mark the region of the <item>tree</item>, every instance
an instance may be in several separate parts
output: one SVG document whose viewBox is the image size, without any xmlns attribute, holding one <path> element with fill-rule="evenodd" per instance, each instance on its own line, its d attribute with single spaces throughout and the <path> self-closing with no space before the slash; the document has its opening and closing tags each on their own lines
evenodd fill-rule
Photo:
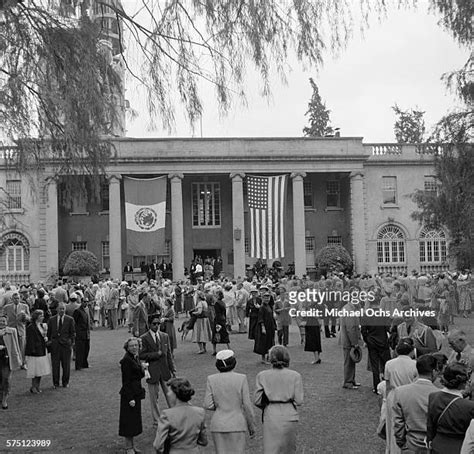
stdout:
<svg viewBox="0 0 474 454">
<path fill-rule="evenodd" d="M 397 104 L 391 107 L 397 117 L 394 126 L 394 131 L 397 142 L 403 144 L 403 143 L 407 144 L 422 143 L 425 132 L 424 111 L 416 109 L 401 110 Z"/>
<path fill-rule="evenodd" d="M 63 270 L 63 275 L 74 276 L 90 276 L 99 273 L 99 262 L 96 256 L 92 252 L 88 251 L 72 251 L 65 262 Z"/>
<path fill-rule="evenodd" d="M 313 92 L 310 102 L 308 104 L 308 109 L 304 116 L 309 116 L 309 126 L 302 129 L 305 136 L 314 137 L 324 137 L 333 134 L 333 129 L 330 125 L 330 111 L 322 100 L 317 85 L 312 78 L 309 79 Z"/>
<path fill-rule="evenodd" d="M 329 245 L 322 248 L 317 255 L 315 261 L 316 266 L 320 272 L 324 274 L 329 271 L 346 272 L 352 271 L 353 263 L 352 259 L 348 251 L 341 245 Z"/>
</svg>

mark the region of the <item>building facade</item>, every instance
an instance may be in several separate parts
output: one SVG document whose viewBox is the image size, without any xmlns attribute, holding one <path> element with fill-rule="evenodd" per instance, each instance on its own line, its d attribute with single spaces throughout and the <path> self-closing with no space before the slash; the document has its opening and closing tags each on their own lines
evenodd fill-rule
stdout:
<svg viewBox="0 0 474 454">
<path fill-rule="evenodd" d="M 249 216 L 246 183 L 247 175 L 290 175 L 286 196 L 285 237 L 285 256 L 279 259 L 284 267 L 294 262 L 296 274 L 300 276 L 313 269 L 317 252 L 327 244 L 342 244 L 352 254 L 357 272 L 439 271 L 447 268 L 447 232 L 428 230 L 410 218 L 416 207 L 410 196 L 415 190 L 436 191 L 432 150 L 425 145 L 364 144 L 361 138 L 342 138 L 244 138 L 202 139 L 143 139 L 119 138 L 114 141 L 114 149 L 99 199 L 77 198 L 69 205 L 62 199 L 62 182 L 46 172 L 33 182 L 8 171 L 6 148 L 4 159 L 0 161 L 0 186 L 8 196 L 3 207 L 0 260 L 0 280 L 23 282 L 45 280 L 57 273 L 66 255 L 72 250 L 89 250 L 98 257 L 104 272 L 114 278 L 121 278 L 124 264 L 129 262 L 137 269 L 142 261 L 172 262 L 174 279 L 182 279 L 194 256 L 222 257 L 224 272 L 229 276 L 244 276 L 246 267 L 256 261 L 249 256 Z M 127 256 L 122 176 L 147 177 L 164 176 L 168 178 L 165 236 L 166 247 L 159 256 Z"/>
</svg>

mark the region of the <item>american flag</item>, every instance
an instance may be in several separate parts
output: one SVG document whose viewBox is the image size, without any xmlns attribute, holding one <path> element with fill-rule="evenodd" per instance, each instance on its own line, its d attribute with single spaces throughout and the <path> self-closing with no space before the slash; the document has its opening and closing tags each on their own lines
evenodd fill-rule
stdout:
<svg viewBox="0 0 474 454">
<path fill-rule="evenodd" d="M 272 259 L 284 257 L 284 226 L 285 210 L 286 188 L 287 175 L 281 175 L 272 177 L 252 176 L 247 176 L 247 187 L 251 229 L 250 254 L 251 257 L 266 259 Z"/>
</svg>

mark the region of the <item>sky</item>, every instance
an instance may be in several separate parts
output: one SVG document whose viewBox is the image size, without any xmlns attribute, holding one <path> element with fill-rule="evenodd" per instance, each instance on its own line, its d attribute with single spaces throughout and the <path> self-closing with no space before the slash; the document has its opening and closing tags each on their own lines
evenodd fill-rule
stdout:
<svg viewBox="0 0 474 454">
<path fill-rule="evenodd" d="M 261 85 L 257 75 L 251 73 L 247 80 L 247 108 L 235 103 L 229 114 L 223 118 L 219 117 L 217 106 L 213 101 L 214 94 L 211 86 L 203 89 L 204 109 L 201 124 L 193 131 L 187 122 L 182 111 L 177 112 L 175 130 L 171 133 L 160 128 L 150 131 L 145 104 L 133 86 L 128 87 L 127 97 L 138 114 L 138 118 L 127 123 L 128 137 L 302 137 L 302 128 L 308 124 L 305 114 L 312 92 L 308 79 L 312 76 L 319 88 L 320 94 L 331 112 L 332 127 L 340 127 L 341 137 L 363 137 L 364 143 L 395 142 L 393 127 L 396 118 L 391 108 L 396 102 L 402 109 L 417 108 L 425 111 L 425 120 L 428 132 L 441 117 L 459 104 L 454 94 L 448 91 L 441 77 L 443 73 L 460 68 L 466 62 L 469 53 L 467 49 L 459 47 L 450 35 L 437 24 L 438 18 L 429 14 L 423 9 L 416 11 L 391 11 L 385 20 L 372 22 L 364 37 L 357 35 L 351 39 L 346 49 L 336 58 L 327 53 L 321 70 L 304 70 L 294 57 L 289 61 L 292 69 L 288 75 L 287 84 L 282 84 L 277 77 L 272 80 L 272 99 L 262 98 L 259 93 Z"/>
</svg>

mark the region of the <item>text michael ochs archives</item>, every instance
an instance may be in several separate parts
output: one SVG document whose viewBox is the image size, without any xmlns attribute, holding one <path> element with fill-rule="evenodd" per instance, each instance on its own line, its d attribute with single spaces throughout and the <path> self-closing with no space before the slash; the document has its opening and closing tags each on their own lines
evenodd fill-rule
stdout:
<svg viewBox="0 0 474 454">
<path fill-rule="evenodd" d="M 303 291 L 289 291 L 289 304 L 296 305 L 301 303 L 311 305 L 312 307 L 301 308 L 291 307 L 288 314 L 292 317 L 370 317 L 383 319 L 390 317 L 432 317 L 436 315 L 435 311 L 414 309 L 413 308 L 401 309 L 396 308 L 392 311 L 384 310 L 378 307 L 369 308 L 357 307 L 361 303 L 371 302 L 375 300 L 375 293 L 372 291 L 354 291 L 328 290 L 322 291 L 314 289 L 306 289 Z M 350 303 L 356 306 L 352 309 L 332 307 L 331 303 Z M 315 304 L 323 307 L 314 307 Z"/>
</svg>

